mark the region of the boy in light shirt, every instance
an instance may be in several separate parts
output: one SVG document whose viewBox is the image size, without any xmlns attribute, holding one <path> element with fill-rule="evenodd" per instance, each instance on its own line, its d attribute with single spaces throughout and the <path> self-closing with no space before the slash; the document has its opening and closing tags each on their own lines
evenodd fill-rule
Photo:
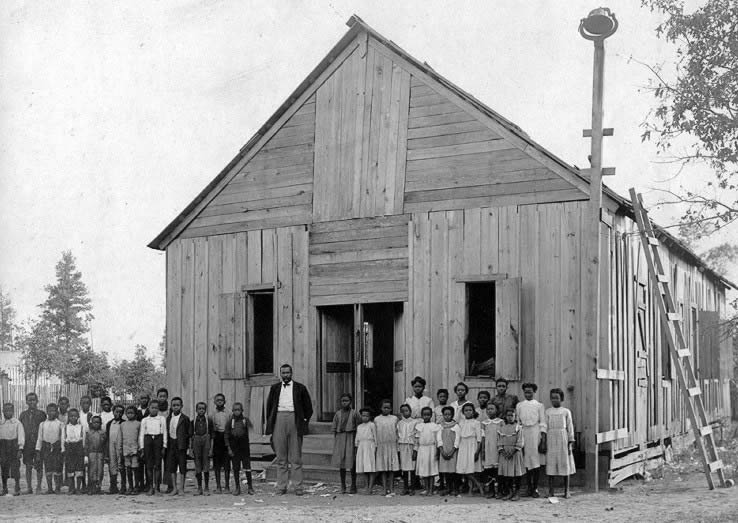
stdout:
<svg viewBox="0 0 738 523">
<path fill-rule="evenodd" d="M 20 462 L 25 442 L 25 435 L 23 426 L 18 419 L 14 417 L 14 407 L 12 403 L 5 403 L 3 406 L 3 417 L 0 421 L 0 472 L 2 479 L 2 494 L 3 496 L 8 494 L 8 478 L 12 477 L 15 482 L 14 496 L 20 495 L 20 487 L 19 483 L 20 475 Z"/>
</svg>

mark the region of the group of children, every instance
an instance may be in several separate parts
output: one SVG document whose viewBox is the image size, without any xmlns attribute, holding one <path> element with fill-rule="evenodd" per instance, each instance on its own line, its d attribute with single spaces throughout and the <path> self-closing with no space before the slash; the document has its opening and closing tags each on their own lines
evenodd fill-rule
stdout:
<svg viewBox="0 0 738 523">
<path fill-rule="evenodd" d="M 33 494 L 32 481 L 33 469 L 37 472 L 36 492 L 41 492 L 42 476 L 46 476 L 47 494 L 59 494 L 64 483 L 70 493 L 100 494 L 106 464 L 110 481 L 109 494 L 160 493 L 162 481 L 168 486 L 166 492 L 175 495 L 184 494 L 188 453 L 193 457 L 198 488 L 197 495 L 209 494 L 209 469 L 212 456 L 215 473 L 217 493 L 222 493 L 221 471 L 225 471 L 225 491 L 229 493 L 231 464 L 234 475 L 234 495 L 241 495 L 240 471 L 245 470 L 249 494 L 254 494 L 249 455 L 249 421 L 244 416 L 242 403 L 233 403 L 232 412 L 225 409 L 225 395 L 219 394 L 214 397 L 215 411 L 211 417 L 207 415 L 208 404 L 200 402 L 195 406 L 196 414 L 192 420 L 182 412 L 183 402 L 178 396 L 168 401 L 169 394 L 166 388 L 160 388 L 154 400 L 147 394 L 140 395 L 138 407 L 114 405 L 109 397 L 101 397 L 99 414 L 91 412 L 92 399 L 88 396 L 80 398 L 80 408 L 70 408 L 68 398 L 62 397 L 55 403 L 48 403 L 44 412 L 38 409 L 38 396 L 32 391 L 26 395 L 27 409 L 16 418 L 13 403 L 5 403 L 0 421 L 0 474 L 2 478 L 2 495 L 8 495 L 8 478 L 15 480 L 14 496 L 20 494 L 20 462 L 25 465 L 27 493 Z M 118 474 L 122 487 L 118 490 Z"/>
<path fill-rule="evenodd" d="M 547 409 L 534 398 L 538 388 L 534 383 L 522 384 L 525 401 L 507 393 L 508 382 L 501 378 L 497 380 L 495 397 L 486 391 L 479 392 L 476 405 L 466 399 L 469 389 L 465 383 L 458 383 L 454 389 L 457 399 L 448 405 L 449 393 L 445 388 L 437 391 L 438 406 L 424 392 L 426 381 L 421 377 L 415 377 L 412 382 L 413 394 L 401 405 L 399 418 L 392 413 L 392 402 L 388 399 L 381 402 L 379 415 L 373 418 L 371 408 L 353 409 L 351 394 L 342 394 L 340 408 L 335 414 L 332 428 L 334 435 L 333 465 L 339 468 L 342 493 L 356 493 L 356 474 L 366 474 L 367 494 L 372 494 L 376 476 L 380 475 L 386 495 L 394 495 L 393 481 L 395 472 L 401 472 L 403 483 L 403 495 L 412 494 L 419 480 L 423 482 L 423 495 L 433 495 L 437 476 L 441 495 L 456 495 L 467 489 L 470 494 L 476 491 L 487 497 L 516 501 L 519 497 L 521 478 L 527 476 L 528 496 L 539 497 L 538 486 L 540 468 L 545 465 L 549 481 L 549 496 L 554 496 L 553 477 L 564 477 L 564 497 L 569 498 L 569 476 L 575 473 L 572 449 L 574 434 L 571 411 L 561 406 L 565 393 L 557 387 L 550 391 L 551 407 Z M 351 471 L 351 488 L 347 489 L 346 472 Z"/>
</svg>

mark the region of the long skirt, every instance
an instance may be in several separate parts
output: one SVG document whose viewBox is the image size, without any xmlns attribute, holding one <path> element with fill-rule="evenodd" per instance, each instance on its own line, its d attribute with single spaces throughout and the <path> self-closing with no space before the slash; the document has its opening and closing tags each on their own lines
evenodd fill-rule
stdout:
<svg viewBox="0 0 738 523">
<path fill-rule="evenodd" d="M 499 459 L 499 467 L 498 472 L 499 476 L 508 477 L 516 477 L 523 476 L 526 471 L 523 462 L 522 452 L 518 451 L 510 458 L 508 458 L 500 454 Z"/>
<path fill-rule="evenodd" d="M 546 470 L 546 474 L 550 476 L 567 476 L 575 473 L 575 467 L 573 455 L 568 453 L 568 436 L 565 428 L 549 430 L 547 438 Z"/>
<path fill-rule="evenodd" d="M 438 462 L 436 459 L 436 447 L 433 445 L 420 445 L 417 452 L 416 474 L 420 477 L 430 477 L 438 475 Z"/>
<path fill-rule="evenodd" d="M 537 468 L 546 463 L 545 454 L 539 454 L 538 449 L 540 438 L 540 425 L 533 425 L 531 426 L 525 426 L 522 428 L 524 445 L 523 452 L 523 458 L 524 466 L 529 470 Z"/>
<path fill-rule="evenodd" d="M 399 453 L 400 469 L 404 472 L 411 471 L 415 471 L 415 463 L 412 457 L 413 449 L 413 443 L 399 443 L 398 446 Z"/>
<path fill-rule="evenodd" d="M 336 467 L 340 469 L 345 469 L 349 470 L 354 468 L 355 464 L 355 431 L 349 432 L 335 432 L 333 453 L 331 462 L 332 466 Z"/>
<path fill-rule="evenodd" d="M 381 443 L 377 445 L 376 454 L 376 471 L 395 471 L 399 470 L 399 465 L 397 444 L 394 441 L 389 443 Z"/>
<path fill-rule="evenodd" d="M 477 472 L 481 472 L 482 468 L 481 464 L 481 460 L 477 459 L 475 462 L 474 456 L 476 451 L 477 443 L 475 436 L 461 438 L 457 455 L 458 455 L 456 466 L 456 473 L 461 474 L 471 474 Z"/>
<path fill-rule="evenodd" d="M 374 442 L 366 440 L 368 441 L 360 441 L 357 448 L 356 465 L 356 473 L 371 473 L 376 472 L 375 458 L 376 446 Z"/>
</svg>

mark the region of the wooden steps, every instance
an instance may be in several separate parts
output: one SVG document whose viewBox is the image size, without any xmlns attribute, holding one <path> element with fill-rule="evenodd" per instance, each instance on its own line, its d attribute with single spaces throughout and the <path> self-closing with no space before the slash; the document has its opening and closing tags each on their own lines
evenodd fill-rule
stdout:
<svg viewBox="0 0 738 523">
<path fill-rule="evenodd" d="M 331 465 L 334 438 L 331 429 L 331 423 L 316 422 L 309 425 L 310 433 L 303 438 L 303 464 L 304 480 L 311 482 L 338 482 L 338 470 Z M 251 446 L 252 458 L 268 458 L 260 464 L 254 462 L 254 468 L 266 467 L 268 481 L 276 481 L 276 466 L 272 463 L 274 454 L 269 444 L 268 436 L 261 436 L 258 441 L 253 441 L 257 438 L 252 438 Z"/>
</svg>

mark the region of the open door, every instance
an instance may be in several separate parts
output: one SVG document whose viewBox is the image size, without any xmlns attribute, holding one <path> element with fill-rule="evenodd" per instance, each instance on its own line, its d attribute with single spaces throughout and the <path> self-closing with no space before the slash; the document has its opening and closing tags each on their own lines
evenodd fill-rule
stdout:
<svg viewBox="0 0 738 523">
<path fill-rule="evenodd" d="M 339 407 L 340 396 L 347 391 L 353 395 L 356 408 L 367 406 L 377 413 L 383 398 L 393 401 L 394 381 L 394 367 L 396 350 L 397 328 L 402 325 L 402 303 L 377 303 L 328 306 L 318 308 L 320 373 L 320 389 L 321 421 L 331 421 L 335 412 Z"/>
<path fill-rule="evenodd" d="M 318 307 L 319 353 L 321 380 L 319 421 L 331 421 L 339 405 L 341 395 L 346 392 L 354 394 L 355 383 L 354 358 L 354 307 L 349 305 Z"/>
</svg>

